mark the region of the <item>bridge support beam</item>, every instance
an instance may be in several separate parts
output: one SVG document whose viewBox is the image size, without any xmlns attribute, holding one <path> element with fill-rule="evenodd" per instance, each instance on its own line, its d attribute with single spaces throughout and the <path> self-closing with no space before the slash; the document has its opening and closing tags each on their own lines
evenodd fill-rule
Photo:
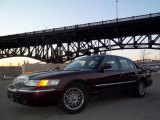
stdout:
<svg viewBox="0 0 160 120">
<path fill-rule="evenodd" d="M 156 49 L 160 50 L 160 34 L 153 34 L 148 35 L 130 36 L 127 36 L 119 38 L 112 38 L 96 39 L 92 40 L 92 39 L 87 40 L 82 38 L 80 41 L 75 42 L 63 43 L 63 42 L 55 44 L 49 43 L 48 45 L 48 41 L 44 39 L 44 45 L 39 45 L 31 46 L 15 48 L 0 49 L 0 59 L 3 58 L 19 56 L 19 57 L 22 56 L 28 57 L 40 60 L 45 62 L 62 63 L 80 56 L 94 54 L 105 53 L 108 51 L 112 50 L 129 49 Z"/>
</svg>

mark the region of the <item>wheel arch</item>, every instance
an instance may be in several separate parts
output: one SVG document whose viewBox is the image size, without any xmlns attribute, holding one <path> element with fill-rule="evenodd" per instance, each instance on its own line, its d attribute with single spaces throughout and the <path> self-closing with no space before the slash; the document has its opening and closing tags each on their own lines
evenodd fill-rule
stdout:
<svg viewBox="0 0 160 120">
<path fill-rule="evenodd" d="M 142 81 L 142 83 L 143 81 L 146 86 L 146 80 L 144 76 L 142 76 L 138 79 L 138 83 Z"/>
<path fill-rule="evenodd" d="M 80 79 L 76 79 L 74 80 L 73 80 L 66 84 L 65 88 L 66 88 L 71 84 L 78 83 L 83 85 L 86 89 L 88 93 L 92 92 L 90 91 L 90 87 L 87 81 Z"/>
</svg>

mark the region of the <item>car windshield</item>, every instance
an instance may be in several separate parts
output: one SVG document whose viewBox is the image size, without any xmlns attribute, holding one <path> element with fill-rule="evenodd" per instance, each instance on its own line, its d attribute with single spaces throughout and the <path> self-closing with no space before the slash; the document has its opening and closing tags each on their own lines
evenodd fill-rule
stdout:
<svg viewBox="0 0 160 120">
<path fill-rule="evenodd" d="M 87 69 L 97 69 L 104 58 L 104 56 L 86 56 L 88 57 L 83 57 L 78 59 L 74 61 L 64 68 L 64 70 L 72 70 Z"/>
</svg>

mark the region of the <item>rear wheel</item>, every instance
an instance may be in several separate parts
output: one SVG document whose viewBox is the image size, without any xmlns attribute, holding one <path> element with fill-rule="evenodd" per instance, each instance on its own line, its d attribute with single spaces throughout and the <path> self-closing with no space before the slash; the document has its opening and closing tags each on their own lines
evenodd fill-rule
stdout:
<svg viewBox="0 0 160 120">
<path fill-rule="evenodd" d="M 73 83 L 69 85 L 63 93 L 61 99 L 61 105 L 64 111 L 68 113 L 75 114 L 73 113 L 77 113 L 83 110 L 85 107 L 87 103 L 88 97 L 88 93 L 86 89 L 82 84 L 78 83 Z"/>
<path fill-rule="evenodd" d="M 140 81 L 137 85 L 135 92 L 136 97 L 144 97 L 146 93 L 146 86 L 144 82 L 142 81 Z"/>
</svg>

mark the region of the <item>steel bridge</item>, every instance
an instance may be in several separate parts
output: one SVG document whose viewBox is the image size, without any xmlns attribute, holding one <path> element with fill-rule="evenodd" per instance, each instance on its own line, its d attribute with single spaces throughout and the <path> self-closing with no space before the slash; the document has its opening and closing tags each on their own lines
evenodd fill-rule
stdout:
<svg viewBox="0 0 160 120">
<path fill-rule="evenodd" d="M 10 57 L 21 56 L 28 57 L 40 60 L 45 62 L 62 63 L 80 56 L 87 55 L 95 53 L 101 53 L 112 50 L 127 49 L 155 49 L 160 50 L 160 13 L 153 13 L 155 14 L 150 14 L 125 18 L 110 20 L 91 23 L 77 25 L 50 29 L 17 34 L 5 36 L 0 36 L 0 59 Z"/>
<path fill-rule="evenodd" d="M 144 59 L 139 60 L 133 62 L 137 63 L 136 64 L 145 68 L 151 68 L 149 69 L 153 68 L 151 69 L 156 68 L 154 69 L 158 68 L 160 71 L 160 60 Z"/>
</svg>

